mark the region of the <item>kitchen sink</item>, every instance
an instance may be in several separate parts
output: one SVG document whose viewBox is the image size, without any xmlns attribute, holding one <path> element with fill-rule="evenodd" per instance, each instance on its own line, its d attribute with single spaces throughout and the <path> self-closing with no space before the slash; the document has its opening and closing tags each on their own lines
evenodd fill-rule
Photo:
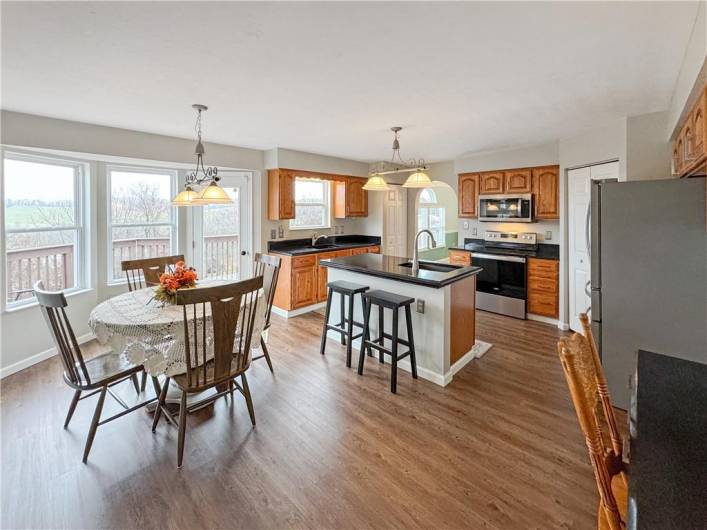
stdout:
<svg viewBox="0 0 707 530">
<path fill-rule="evenodd" d="M 419 261 L 419 269 L 437 272 L 451 272 L 463 268 L 460 266 L 441 263 L 423 261 Z M 412 262 L 405 262 L 398 265 L 402 267 L 412 268 Z"/>
</svg>

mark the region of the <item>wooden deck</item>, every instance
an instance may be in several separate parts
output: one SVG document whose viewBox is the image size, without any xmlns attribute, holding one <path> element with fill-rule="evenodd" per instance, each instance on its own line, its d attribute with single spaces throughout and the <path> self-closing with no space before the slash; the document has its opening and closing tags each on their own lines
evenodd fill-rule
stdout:
<svg viewBox="0 0 707 530">
<path fill-rule="evenodd" d="M 261 360 L 248 372 L 258 426 L 252 430 L 244 400 L 238 395 L 234 404 L 225 399 L 189 418 L 183 470 L 176 470 L 177 430 L 161 422 L 156 434 L 150 432 L 150 415 L 140 411 L 99 428 L 88 465 L 81 464 L 81 454 L 96 397 L 80 403 L 69 430 L 61 429 L 72 392 L 61 382 L 59 361 L 56 357 L 2 380 L 0 402 L 2 415 L 1 528 L 372 528 L 475 528 L 508 529 L 596 528 L 597 493 L 592 472 L 554 346 L 561 332 L 551 326 L 478 312 L 477 336 L 496 345 L 481 359 L 468 364 L 445 389 L 400 372 L 397 396 L 389 393 L 389 366 L 370 361 L 362 378 L 345 366 L 344 349 L 331 340 L 325 358 L 318 354 L 322 317 L 315 313 L 285 321 L 274 315 L 270 341 L 275 376 Z M 134 396 L 133 386 L 127 383 L 121 395 Z"/>
</svg>

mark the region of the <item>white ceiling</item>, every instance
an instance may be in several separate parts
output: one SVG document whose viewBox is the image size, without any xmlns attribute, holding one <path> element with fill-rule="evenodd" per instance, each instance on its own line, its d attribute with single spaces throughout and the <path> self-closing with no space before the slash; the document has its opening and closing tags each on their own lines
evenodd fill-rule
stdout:
<svg viewBox="0 0 707 530">
<path fill-rule="evenodd" d="M 332 3 L 2 2 L 2 108 L 11 110 L 182 137 L 193 136 L 193 102 L 210 105 L 205 120 L 205 140 L 262 149 L 282 147 L 366 161 L 390 158 L 390 125 L 402 125 L 402 156 L 438 160 L 451 159 L 463 153 L 537 143 L 569 136 L 613 118 L 667 109 L 698 6 L 697 2 L 603 3 Z"/>
</svg>

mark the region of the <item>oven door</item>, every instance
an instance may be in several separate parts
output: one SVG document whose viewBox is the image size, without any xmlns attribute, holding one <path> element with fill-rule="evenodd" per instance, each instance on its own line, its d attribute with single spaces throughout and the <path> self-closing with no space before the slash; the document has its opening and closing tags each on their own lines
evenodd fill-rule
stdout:
<svg viewBox="0 0 707 530">
<path fill-rule="evenodd" d="M 532 222 L 532 194 L 517 195 L 519 196 L 499 195 L 490 195 L 480 196 L 479 201 L 479 221 L 506 222 Z"/>
<path fill-rule="evenodd" d="M 526 257 L 480 253 L 472 252 L 472 264 L 483 269 L 477 276 L 477 291 L 506 297 L 526 300 Z"/>
</svg>

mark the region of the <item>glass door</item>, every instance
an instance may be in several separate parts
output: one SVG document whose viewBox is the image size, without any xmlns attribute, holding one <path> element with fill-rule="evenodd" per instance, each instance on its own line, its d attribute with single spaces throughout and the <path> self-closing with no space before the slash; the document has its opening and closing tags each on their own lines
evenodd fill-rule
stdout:
<svg viewBox="0 0 707 530">
<path fill-rule="evenodd" d="M 251 276 L 251 252 L 250 229 L 251 224 L 250 195 L 248 175 L 243 173 L 227 173 L 223 172 L 219 184 L 233 201 L 232 203 L 208 205 L 192 208 L 192 248 L 195 266 L 201 279 L 240 280 Z"/>
</svg>

